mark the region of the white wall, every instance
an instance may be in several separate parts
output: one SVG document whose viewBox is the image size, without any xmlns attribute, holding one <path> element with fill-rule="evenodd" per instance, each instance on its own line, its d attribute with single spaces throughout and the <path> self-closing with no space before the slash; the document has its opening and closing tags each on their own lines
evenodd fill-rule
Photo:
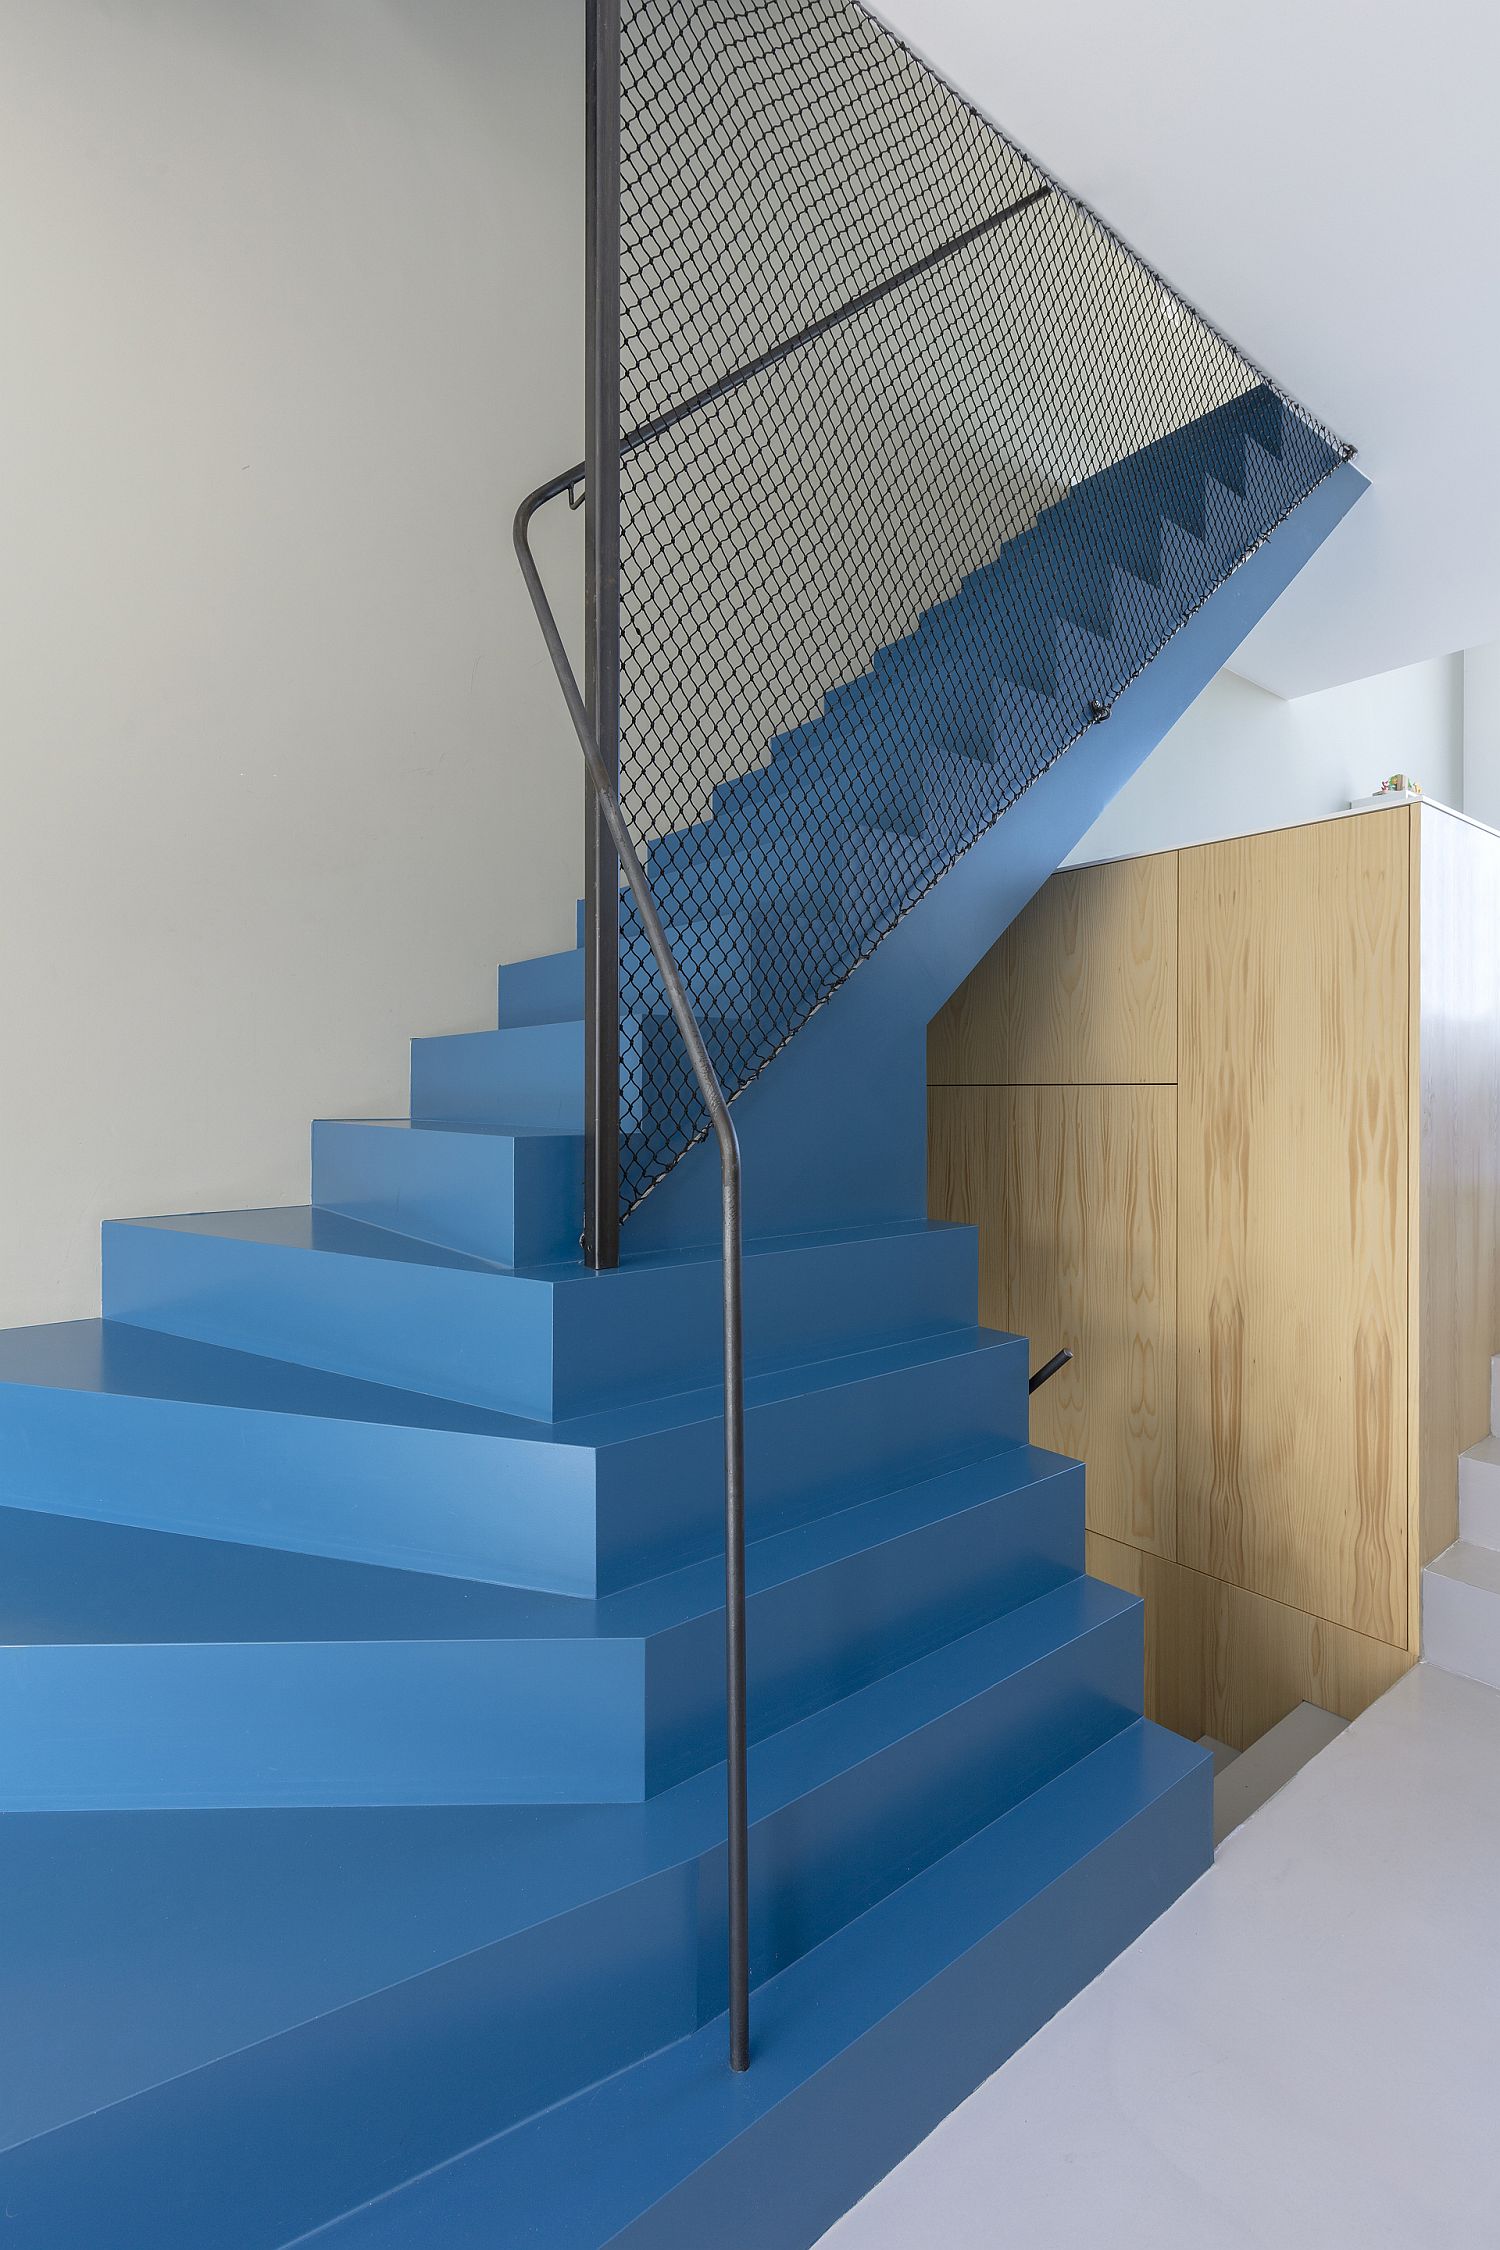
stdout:
<svg viewBox="0 0 1500 2250">
<path fill-rule="evenodd" d="M 995 0 L 877 0 L 879 11 L 1077 192 L 1282 383 L 1356 445 L 1373 488 L 1251 635 L 1237 660 L 1242 672 L 1286 697 L 1491 640 L 1500 632 L 1500 446 L 1493 433 L 1500 294 L 1492 283 L 1500 153 L 1492 106 L 1500 62 L 1500 12 L 1487 0 L 1353 7 L 1348 0 L 1264 0 L 1250 37 L 1242 10 L 1199 0 L 1153 0 L 1148 12 L 1110 0 L 1069 0 L 1069 5 L 998 5 Z"/>
<path fill-rule="evenodd" d="M 1464 659 L 1464 727 L 1463 750 L 1464 789 L 1463 810 L 1489 825 L 1500 829 L 1500 643 L 1466 652 Z"/>
<path fill-rule="evenodd" d="M 0 1182 L 0 1323 L 93 1311 L 100 1216 L 303 1198 L 311 1116 L 404 1111 L 407 1035 L 492 1022 L 495 961 L 570 943 L 581 772 L 509 555 L 509 515 L 521 491 L 579 451 L 581 7 L 495 0 L 5 0 L 0 24 Z M 552 534 L 558 584 L 576 590 L 575 523 Z"/>
<path fill-rule="evenodd" d="M 1325 816 L 1376 790 L 1393 771 L 1407 772 L 1430 797 L 1460 809 L 1464 804 L 1464 659 L 1454 655 L 1286 702 L 1228 672 L 1221 673 L 1166 737 L 1070 856 L 1073 863 L 1167 849 Z"/>
</svg>

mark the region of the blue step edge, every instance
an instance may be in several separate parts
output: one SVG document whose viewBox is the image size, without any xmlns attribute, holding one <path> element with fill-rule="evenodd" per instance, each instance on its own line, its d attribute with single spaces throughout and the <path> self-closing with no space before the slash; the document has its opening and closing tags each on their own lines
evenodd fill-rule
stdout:
<svg viewBox="0 0 1500 2250">
<path fill-rule="evenodd" d="M 0 1811 L 638 1800 L 723 1757 L 723 1572 L 709 1561 L 593 1603 L 0 1507 Z M 1062 1585 L 1083 1568 L 1082 1469 L 1018 1446 L 972 1466 L 749 1544 L 747 1566 L 753 1738 L 759 1739 Z"/>
<path fill-rule="evenodd" d="M 539 1423 L 112 1322 L 80 1322 L 0 1332 L 0 1503 L 148 1528 L 571 1595 L 606 1594 L 722 1552 L 722 1391 L 683 1392 L 561 1422 Z M 1027 1351 L 1022 1341 L 972 1327 L 748 1378 L 746 1389 L 750 1535 L 779 1531 L 1027 1440 Z"/>
<path fill-rule="evenodd" d="M 106 1222 L 102 1234 L 104 1311 L 106 1320 L 546 1422 L 699 1387 L 721 1374 L 722 1265 L 715 1248 L 630 1253 L 611 1272 L 591 1273 L 578 1258 L 508 1267 L 325 1207 L 293 1207 Z M 920 1221 L 752 1241 L 745 1246 L 744 1307 L 747 1370 L 753 1373 L 973 1324 L 978 1304 L 975 1230 Z M 380 1135 L 359 1161 L 421 1161 L 420 1180 L 456 1226 L 457 1200 L 474 1177 L 474 1154 L 492 1155 L 481 1136 Z M 541 1155 L 550 1178 L 559 1179 L 568 1149 L 545 1142 Z"/>
<path fill-rule="evenodd" d="M 489 1943 L 411 1978 L 35 2137 L 0 2157 L 0 2195 L 16 2240 L 178 2250 L 258 2250 L 283 2242 L 526 2117 L 712 2018 L 723 2008 L 723 1772 L 714 1768 L 644 1808 L 527 1808 L 489 1817 Z M 1137 1725 L 1141 1605 L 1089 1580 L 1082 1580 L 788 1729 L 752 1753 L 753 1968 L 757 1989 L 972 1836 Z"/>
<path fill-rule="evenodd" d="M 751 2071 L 738 2080 L 728 2071 L 723 2019 L 449 2165 L 317 2232 L 327 2250 L 492 2250 L 496 2213 L 505 2213 L 508 2240 L 560 2250 L 695 2250 L 724 2239 L 725 2213 L 733 2211 L 735 2250 L 804 2250 L 966 2096 L 1159 1916 L 1210 1864 L 1211 1761 L 1206 1753 L 1141 1720 L 758 1990 Z"/>
</svg>

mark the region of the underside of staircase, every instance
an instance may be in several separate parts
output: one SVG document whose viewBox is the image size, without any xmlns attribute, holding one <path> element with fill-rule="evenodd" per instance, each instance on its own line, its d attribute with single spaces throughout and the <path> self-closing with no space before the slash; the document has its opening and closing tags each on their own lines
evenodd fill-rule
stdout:
<svg viewBox="0 0 1500 2250">
<path fill-rule="evenodd" d="M 115 1222 L 104 1230 L 103 1320 L 0 1334 L 0 1997 L 0 2240 L 18 2250 L 275 2250 L 294 2245 L 800 2250 L 1197 1876 L 1211 1859 L 1210 1759 L 1143 1720 L 1141 1604 L 1084 1576 L 1083 1470 L 1028 1444 L 1028 1343 L 979 1326 L 975 1235 L 925 1219 L 925 1024 L 1359 494 L 1363 480 L 1339 461 L 1227 579 L 1246 491 L 1283 473 L 1283 409 L 1265 392 L 1177 446 L 1171 508 L 1146 522 L 1130 465 L 1052 511 L 717 801 L 711 821 L 652 850 L 670 933 L 688 956 L 702 925 L 691 871 L 727 859 L 803 913 L 739 928 L 749 979 L 778 974 L 775 948 L 819 937 L 838 987 L 735 1104 L 745 1154 L 752 2069 L 725 2066 L 724 1612 L 719 1292 L 713 1152 L 690 1148 L 628 1220 L 619 1270 L 591 1273 L 577 1254 L 584 1059 L 582 952 L 505 967 L 495 1029 L 414 1043 L 410 1119 L 317 1124 L 309 1207 Z M 815 896 L 770 858 L 784 803 L 830 758 L 856 779 L 872 858 L 944 818 L 931 760 L 989 757 L 994 708 L 936 746 L 899 725 L 899 683 L 920 668 L 961 702 L 981 641 L 1052 748 L 1040 778 L 882 935 L 823 870 Z M 1091 665 L 1147 593 L 1185 622 L 1089 725 Z M 1042 643 L 1006 630 L 1029 574 L 1073 589 Z M 659 1088 L 640 1080 L 626 1127 L 651 1146 Z"/>
</svg>

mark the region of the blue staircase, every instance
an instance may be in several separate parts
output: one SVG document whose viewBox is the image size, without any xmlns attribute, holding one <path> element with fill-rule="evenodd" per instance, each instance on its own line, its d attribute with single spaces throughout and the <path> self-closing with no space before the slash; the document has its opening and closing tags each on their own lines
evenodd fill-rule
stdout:
<svg viewBox="0 0 1500 2250">
<path fill-rule="evenodd" d="M 1210 1762 L 1142 1718 L 1141 1605 L 1083 1575 L 1083 1470 L 1028 1444 L 1026 1343 L 979 1328 L 973 1232 L 926 1222 L 921 1129 L 926 1021 L 1362 488 L 1341 466 L 1217 593 L 1214 537 L 1242 479 L 1273 476 L 1280 457 L 1258 401 L 1237 426 L 1184 439 L 1175 516 L 1146 525 L 1132 464 L 1074 495 L 723 797 L 713 822 L 652 854 L 685 954 L 701 918 L 686 873 L 700 856 L 763 852 L 762 802 L 861 743 L 874 855 L 925 820 L 924 747 L 902 737 L 894 697 L 907 666 L 937 667 L 961 712 L 968 651 L 1002 633 L 1021 585 L 1071 586 L 1047 645 L 1015 643 L 1013 688 L 1039 726 L 1075 732 L 1091 658 L 1127 570 L 1180 609 L 1201 570 L 1200 606 L 1158 659 L 907 916 L 741 1102 L 752 1225 L 746 1260 L 753 2069 L 726 2069 L 721 1396 L 711 1177 L 695 1150 L 640 1207 L 618 1272 L 588 1274 L 576 1254 L 582 1108 L 581 954 L 506 967 L 495 1030 L 414 1044 L 410 1119 L 317 1124 L 309 1208 L 115 1222 L 105 1228 L 103 1320 L 0 1334 L 0 1996 L 0 2243 L 22 2250 L 280 2250 L 292 2245 L 799 2250 L 1208 1866 Z M 802 936 L 867 950 L 836 882 L 808 901 Z M 765 974 L 782 926 L 737 930 L 748 975 Z M 654 1147 L 666 1123 L 643 1076 L 626 1119 Z"/>
<path fill-rule="evenodd" d="M 1250 548 L 1339 466 L 1341 454 L 1262 382 L 1081 483 L 924 615 L 912 634 L 877 653 L 866 674 L 829 692 L 818 717 L 771 742 L 766 763 L 714 790 L 712 817 L 651 846 L 648 875 L 723 1082 L 733 1092 L 745 1087 L 954 862 L 1112 707 L 1177 627 L 1197 612 Z M 654 1112 L 625 1089 L 626 1119 L 636 1135 L 625 1169 L 630 1180 L 650 1180 L 670 1170 L 684 1146 L 683 1115 L 706 1125 L 644 934 L 627 903 L 621 978 L 624 1048 L 656 1095 Z"/>
</svg>

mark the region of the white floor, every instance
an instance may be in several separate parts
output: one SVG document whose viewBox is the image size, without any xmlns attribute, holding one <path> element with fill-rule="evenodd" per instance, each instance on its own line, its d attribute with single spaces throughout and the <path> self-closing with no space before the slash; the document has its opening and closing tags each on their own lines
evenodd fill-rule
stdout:
<svg viewBox="0 0 1500 2250">
<path fill-rule="evenodd" d="M 1423 1664 L 1338 1738 L 1222 1846 L 1213 1871 L 824 2238 L 823 2250 L 1341 2250 L 1500 2250 L 1500 1692 Z"/>
</svg>

